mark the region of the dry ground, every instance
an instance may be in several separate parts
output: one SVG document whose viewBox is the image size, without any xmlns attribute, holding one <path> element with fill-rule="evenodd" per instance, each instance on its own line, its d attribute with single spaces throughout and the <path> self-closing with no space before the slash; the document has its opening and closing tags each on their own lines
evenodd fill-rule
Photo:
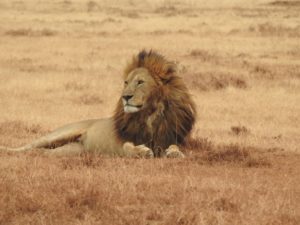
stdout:
<svg viewBox="0 0 300 225">
<path fill-rule="evenodd" d="M 17 146 L 27 143 L 53 129 L 67 123 L 90 118 L 105 117 L 111 115 L 122 87 L 122 70 L 131 56 L 144 48 L 158 50 L 169 58 L 178 61 L 180 71 L 192 93 L 197 104 L 198 120 L 193 133 L 194 139 L 186 149 L 187 158 L 182 160 L 169 160 L 113 159 L 103 156 L 83 155 L 79 157 L 51 158 L 36 152 L 17 154 L 0 152 L 0 225 L 21 224 L 155 224 L 167 225 L 208 224 L 255 224 L 276 225 L 299 224 L 300 218 L 300 29 L 300 1 L 282 1 L 260 0 L 249 1 L 225 0 L 198 1 L 194 0 L 177 1 L 165 0 L 141 1 L 135 0 L 111 1 L 57 0 L 53 1 L 25 0 L 14 1 L 0 0 L 0 145 Z"/>
</svg>

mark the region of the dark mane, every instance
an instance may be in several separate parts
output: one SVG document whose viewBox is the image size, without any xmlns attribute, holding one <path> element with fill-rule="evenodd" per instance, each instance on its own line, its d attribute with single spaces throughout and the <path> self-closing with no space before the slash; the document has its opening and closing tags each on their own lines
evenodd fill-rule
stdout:
<svg viewBox="0 0 300 225">
<path fill-rule="evenodd" d="M 196 111 L 194 103 L 182 79 L 178 77 L 175 64 L 166 60 L 163 56 L 153 51 L 146 52 L 144 49 L 129 63 L 125 70 L 125 77 L 133 70 L 139 67 L 145 67 L 157 82 L 157 87 L 153 90 L 151 95 L 148 99 L 148 108 L 135 113 L 129 114 L 124 113 L 121 97 L 118 103 L 113 118 L 117 138 L 123 142 L 128 141 L 132 142 L 136 145 L 144 144 L 154 151 L 155 156 L 160 156 L 162 152 L 172 144 L 180 145 L 184 144 L 185 139 L 192 129 L 195 122 Z M 151 125 L 149 128 L 149 120 L 151 120 Z"/>
</svg>

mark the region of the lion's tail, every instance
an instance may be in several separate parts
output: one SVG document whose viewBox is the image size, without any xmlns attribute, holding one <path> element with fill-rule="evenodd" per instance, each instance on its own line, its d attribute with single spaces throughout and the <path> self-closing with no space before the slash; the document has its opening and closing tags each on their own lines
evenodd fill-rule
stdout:
<svg viewBox="0 0 300 225">
<path fill-rule="evenodd" d="M 2 146 L 0 146 L 0 151 L 12 151 L 17 152 L 26 151 L 32 149 L 32 146 L 26 145 L 28 146 L 24 146 L 17 148 L 13 148 Z"/>
<path fill-rule="evenodd" d="M 2 146 L 0 146 L 0 151 L 3 151 L 10 150 L 10 148 Z"/>
</svg>

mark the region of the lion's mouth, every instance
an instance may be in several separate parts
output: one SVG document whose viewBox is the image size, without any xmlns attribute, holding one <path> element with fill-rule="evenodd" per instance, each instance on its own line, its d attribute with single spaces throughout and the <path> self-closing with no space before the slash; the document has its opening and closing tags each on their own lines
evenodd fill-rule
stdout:
<svg viewBox="0 0 300 225">
<path fill-rule="evenodd" d="M 142 107 L 142 105 L 135 105 L 125 104 L 124 107 L 124 112 L 127 113 L 134 113 L 140 111 L 140 110 Z"/>
</svg>

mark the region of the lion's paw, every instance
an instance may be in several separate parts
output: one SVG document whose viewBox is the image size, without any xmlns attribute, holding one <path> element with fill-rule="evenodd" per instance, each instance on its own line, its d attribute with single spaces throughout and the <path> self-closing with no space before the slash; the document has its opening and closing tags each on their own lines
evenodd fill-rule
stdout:
<svg viewBox="0 0 300 225">
<path fill-rule="evenodd" d="M 152 150 L 144 145 L 138 145 L 140 146 L 135 146 L 138 150 L 140 156 L 142 157 L 149 158 L 153 158 L 154 156 L 154 154 Z"/>
<path fill-rule="evenodd" d="M 149 158 L 153 158 L 154 156 L 154 154 L 152 150 L 144 145 L 140 145 L 136 146 L 132 143 L 128 142 L 125 142 L 123 146 L 124 151 L 130 156 L 132 157 Z"/>
<path fill-rule="evenodd" d="M 166 149 L 166 157 L 169 158 L 185 158 L 185 156 L 179 149 L 177 145 L 171 145 L 167 148 L 169 149 Z"/>
</svg>

